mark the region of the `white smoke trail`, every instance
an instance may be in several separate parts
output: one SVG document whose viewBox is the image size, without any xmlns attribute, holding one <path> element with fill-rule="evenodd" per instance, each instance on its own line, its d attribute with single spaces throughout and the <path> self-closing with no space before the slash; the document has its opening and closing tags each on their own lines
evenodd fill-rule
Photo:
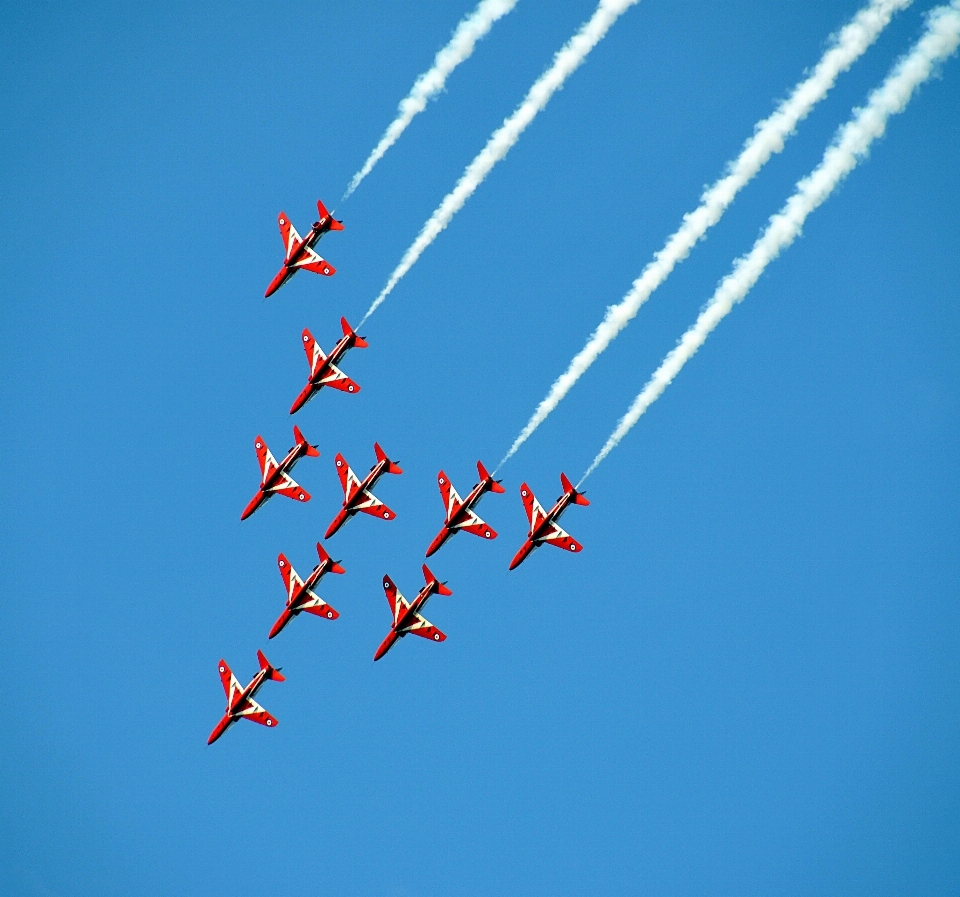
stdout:
<svg viewBox="0 0 960 897">
<path fill-rule="evenodd" d="M 473 12 L 461 20 L 447 45 L 438 52 L 430 69 L 419 76 L 408 95 L 400 103 L 397 116 L 388 128 L 362 167 L 353 177 L 341 201 L 346 200 L 388 150 L 399 138 L 415 116 L 425 109 L 429 100 L 443 90 L 447 78 L 458 65 L 470 57 L 477 42 L 487 34 L 495 22 L 513 9 L 518 0 L 482 0 Z"/>
<path fill-rule="evenodd" d="M 404 255 L 383 289 L 357 326 L 362 326 L 416 262 L 422 253 L 445 228 L 497 162 L 504 158 L 526 128 L 607 32 L 623 12 L 640 0 L 601 0 L 592 16 L 555 56 L 552 64 L 534 83 L 519 106 L 490 137 L 486 145 L 468 166 L 454 188 L 443 200 Z"/>
<path fill-rule="evenodd" d="M 766 229 L 748 254 L 736 260 L 731 273 L 724 278 L 694 324 L 683 336 L 676 347 L 669 353 L 644 387 L 581 479 L 581 484 L 619 443 L 647 409 L 663 392 L 688 360 L 692 357 L 717 325 L 750 290 L 766 267 L 797 237 L 807 216 L 826 200 L 836 186 L 866 155 L 872 142 L 883 135 L 889 117 L 903 111 L 917 87 L 929 78 L 937 64 L 951 55 L 960 43 L 960 0 L 953 0 L 950 4 L 937 7 L 929 14 L 925 34 L 909 53 L 901 58 L 881 86 L 871 94 L 865 107 L 855 111 L 854 115 L 838 132 L 817 168 L 797 184 L 797 188 L 780 212 L 772 216 Z"/>
<path fill-rule="evenodd" d="M 498 471 L 558 405 L 578 380 L 632 319 L 654 291 L 722 216 L 742 188 L 749 183 L 773 154 L 781 151 L 798 124 L 832 88 L 838 76 L 853 64 L 878 37 L 895 12 L 910 5 L 913 0 L 872 0 L 831 40 L 831 44 L 809 77 L 800 82 L 770 117 L 759 122 L 737 158 L 727 166 L 726 174 L 705 191 L 698 208 L 684 216 L 683 223 L 633 283 L 630 290 L 618 304 L 608 307 L 605 317 L 562 375 L 556 380 L 498 466 Z"/>
</svg>

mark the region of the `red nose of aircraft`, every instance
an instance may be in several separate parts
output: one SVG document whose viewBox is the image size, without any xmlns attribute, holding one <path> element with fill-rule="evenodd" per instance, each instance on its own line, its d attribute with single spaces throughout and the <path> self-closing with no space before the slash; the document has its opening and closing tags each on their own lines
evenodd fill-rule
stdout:
<svg viewBox="0 0 960 897">
<path fill-rule="evenodd" d="M 391 630 L 391 631 L 380 645 L 374 657 L 374 663 L 385 655 L 399 637 L 395 631 Z"/>
<path fill-rule="evenodd" d="M 289 273 L 289 270 L 285 265 L 270 283 L 265 293 L 265 298 L 267 298 L 277 291 L 282 284 L 283 284 Z"/>
<path fill-rule="evenodd" d="M 515 569 L 530 553 L 534 547 L 534 543 L 528 539 L 518 551 L 510 563 L 509 568 L 511 570 Z"/>
<path fill-rule="evenodd" d="M 259 506 L 262 502 L 265 494 L 260 490 L 248 504 L 242 513 L 240 519 L 243 520 L 250 516 Z"/>
<path fill-rule="evenodd" d="M 348 514 L 347 509 L 343 508 L 337 515 L 331 523 L 326 532 L 324 538 L 327 539 L 337 532 L 347 518 Z"/>
<path fill-rule="evenodd" d="M 231 717 L 227 713 L 220 721 L 214 729 L 208 739 L 208 745 L 216 741 L 223 733 L 231 722 Z"/>
<path fill-rule="evenodd" d="M 451 530 L 445 527 L 436 536 L 428 548 L 425 556 L 429 557 L 435 553 L 444 543 L 451 534 Z"/>
</svg>

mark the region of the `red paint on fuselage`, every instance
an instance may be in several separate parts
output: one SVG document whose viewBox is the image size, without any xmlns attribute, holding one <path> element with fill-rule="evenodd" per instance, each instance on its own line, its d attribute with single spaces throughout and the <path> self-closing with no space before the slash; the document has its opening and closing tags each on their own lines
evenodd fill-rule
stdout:
<svg viewBox="0 0 960 897">
<path fill-rule="evenodd" d="M 451 595 L 452 591 L 434 577 L 421 590 L 399 617 L 393 623 L 390 631 L 378 649 L 374 657 L 375 662 L 385 655 L 396 642 L 406 634 L 403 630 L 416 619 L 433 594 Z"/>
<path fill-rule="evenodd" d="M 571 502 L 575 500 L 577 493 L 572 491 L 566 493 L 558 499 L 554 506 L 546 515 L 537 527 L 531 530 L 526 540 L 514 557 L 509 566 L 510 571 L 514 569 L 520 564 L 537 548 L 542 544 L 542 537 L 549 532 L 549 524 L 558 521 Z"/>
<path fill-rule="evenodd" d="M 273 279 L 265 292 L 264 298 L 268 298 L 274 293 L 296 272 L 295 268 L 291 269 L 285 264 Z"/>
<path fill-rule="evenodd" d="M 308 454 L 311 447 L 307 442 L 298 442 L 290 450 L 278 466 L 261 484 L 257 492 L 241 514 L 241 521 L 253 514 L 257 509 L 272 497 L 274 493 L 269 490 L 282 480 L 282 474 L 290 472 L 301 458 Z M 303 501 L 307 501 L 310 497 L 305 490 L 301 490 L 304 496 Z M 314 453 L 319 456 L 319 451 Z"/>
<path fill-rule="evenodd" d="M 392 628 L 379 647 L 373 658 L 375 662 L 384 656 L 401 636 L 394 630 Z"/>
<path fill-rule="evenodd" d="M 446 523 L 441 530 L 433 540 L 428 548 L 425 556 L 430 557 L 453 535 L 458 531 L 450 527 Z"/>
<path fill-rule="evenodd" d="M 355 511 L 351 511 L 345 506 L 336 516 L 329 526 L 325 534 L 324 538 L 329 539 L 336 533 Z"/>
<path fill-rule="evenodd" d="M 245 508 L 241 515 L 241 521 L 252 515 L 255 511 L 272 496 L 268 493 L 264 492 L 262 487 L 254 497 L 253 497 Z"/>
<path fill-rule="evenodd" d="M 331 366 L 337 365 L 350 349 L 356 347 L 365 348 L 369 344 L 352 330 L 344 335 L 336 344 L 330 354 L 311 375 L 307 384 L 295 400 L 290 410 L 290 414 L 294 414 L 308 402 L 323 385 L 321 381 L 329 372 Z M 358 392 L 360 387 L 356 386 Z"/>
<path fill-rule="evenodd" d="M 232 703 L 228 704 L 224 715 L 211 733 L 208 739 L 208 745 L 217 740 L 237 719 L 241 718 L 239 712 L 248 698 L 252 699 L 268 677 L 273 678 L 277 681 L 284 681 L 284 677 L 276 670 L 268 667 L 260 669 L 247 686 L 235 695 Z"/>
<path fill-rule="evenodd" d="M 285 262 L 283 266 L 271 282 L 265 293 L 265 298 L 269 297 L 274 293 L 291 277 L 299 270 L 295 265 L 305 254 L 305 248 L 313 248 L 323 235 L 331 230 L 343 230 L 343 224 L 328 214 L 322 217 L 320 221 L 314 223 L 308 233 Z"/>
<path fill-rule="evenodd" d="M 490 476 L 486 476 L 478 482 L 464 500 L 457 512 L 446 522 L 441 530 L 430 544 L 425 556 L 430 558 L 448 539 L 459 531 L 459 524 L 465 523 L 469 518 L 468 511 L 473 510 L 485 494 L 490 491 L 503 493 L 504 488 Z"/>
<path fill-rule="evenodd" d="M 350 499 L 344 499 L 343 506 L 329 526 L 323 538 L 328 539 L 337 532 L 348 519 L 358 513 L 358 505 L 365 500 L 365 494 L 368 490 L 372 490 L 379 478 L 392 466 L 397 466 L 386 457 L 376 463 L 361 483 L 355 495 Z M 403 473 L 398 467 L 395 473 Z"/>
</svg>

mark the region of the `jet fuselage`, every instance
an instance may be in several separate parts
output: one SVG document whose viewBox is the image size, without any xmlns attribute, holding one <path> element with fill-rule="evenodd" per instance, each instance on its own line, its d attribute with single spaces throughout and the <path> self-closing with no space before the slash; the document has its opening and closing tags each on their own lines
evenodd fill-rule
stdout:
<svg viewBox="0 0 960 897">
<path fill-rule="evenodd" d="M 349 500 L 345 499 L 341 510 L 334 519 L 327 531 L 324 538 L 329 538 L 336 533 L 345 522 L 358 511 L 357 505 L 365 500 L 365 493 L 373 488 L 378 480 L 386 470 L 390 463 L 389 459 L 377 462 L 361 483 L 355 495 Z"/>
</svg>

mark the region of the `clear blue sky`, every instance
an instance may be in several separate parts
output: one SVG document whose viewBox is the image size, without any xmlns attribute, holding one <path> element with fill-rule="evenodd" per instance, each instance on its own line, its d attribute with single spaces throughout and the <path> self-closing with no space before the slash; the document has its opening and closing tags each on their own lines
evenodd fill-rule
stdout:
<svg viewBox="0 0 960 897">
<path fill-rule="evenodd" d="M 0 414 L 6 459 L 0 530 L 0 636 L 5 674 L 0 750 L 0 893 L 14 895 L 477 895 L 946 894 L 960 891 L 960 353 L 960 60 L 949 61 L 729 318 L 587 485 L 591 507 L 571 509 L 563 524 L 586 547 L 581 557 L 544 548 L 511 574 L 506 566 L 526 534 L 519 482 L 552 502 L 561 469 L 577 479 L 653 369 L 850 113 L 919 34 L 928 1 L 899 16 L 502 473 L 508 494 L 486 497 L 480 510 L 501 536 L 492 544 L 461 534 L 431 560 L 455 594 L 433 599 L 427 617 L 449 635 L 442 645 L 406 638 L 379 664 L 371 661 L 391 619 L 379 577 L 415 595 L 424 551 L 443 520 L 435 474 L 442 466 L 462 493 L 474 484 L 476 459 L 495 465 L 568 360 L 762 118 L 820 56 L 827 36 L 854 14 L 859 2 L 643 2 L 626 13 L 363 330 L 371 348 L 350 354 L 344 368 L 363 388 L 355 397 L 326 390 L 293 420 L 286 412 L 307 378 L 299 331 L 308 325 L 326 350 L 339 334 L 338 317 L 359 320 L 434 207 L 595 3 L 520 1 L 341 209 L 346 228 L 320 244 L 339 272 L 330 280 L 302 273 L 266 303 L 262 293 L 283 259 L 276 212 L 308 229 L 317 196 L 334 206 L 412 84 L 474 1 L 339 3 L 7 4 L 1 19 Z M 375 439 L 405 468 L 377 491 L 399 515 L 392 524 L 358 517 L 328 543 L 348 573 L 324 580 L 322 594 L 342 615 L 335 623 L 304 616 L 267 642 L 285 597 L 275 558 L 281 550 L 303 574 L 342 497 L 332 461 L 339 450 L 362 473 L 372 464 Z M 314 500 L 304 506 L 278 498 L 241 525 L 238 516 L 258 485 L 254 435 L 285 452 L 295 421 L 323 453 L 296 470 Z M 246 683 L 260 647 L 288 676 L 259 694 L 280 725 L 273 731 L 242 722 L 211 748 L 205 743 L 225 704 L 215 664 L 223 656 Z"/>
</svg>

